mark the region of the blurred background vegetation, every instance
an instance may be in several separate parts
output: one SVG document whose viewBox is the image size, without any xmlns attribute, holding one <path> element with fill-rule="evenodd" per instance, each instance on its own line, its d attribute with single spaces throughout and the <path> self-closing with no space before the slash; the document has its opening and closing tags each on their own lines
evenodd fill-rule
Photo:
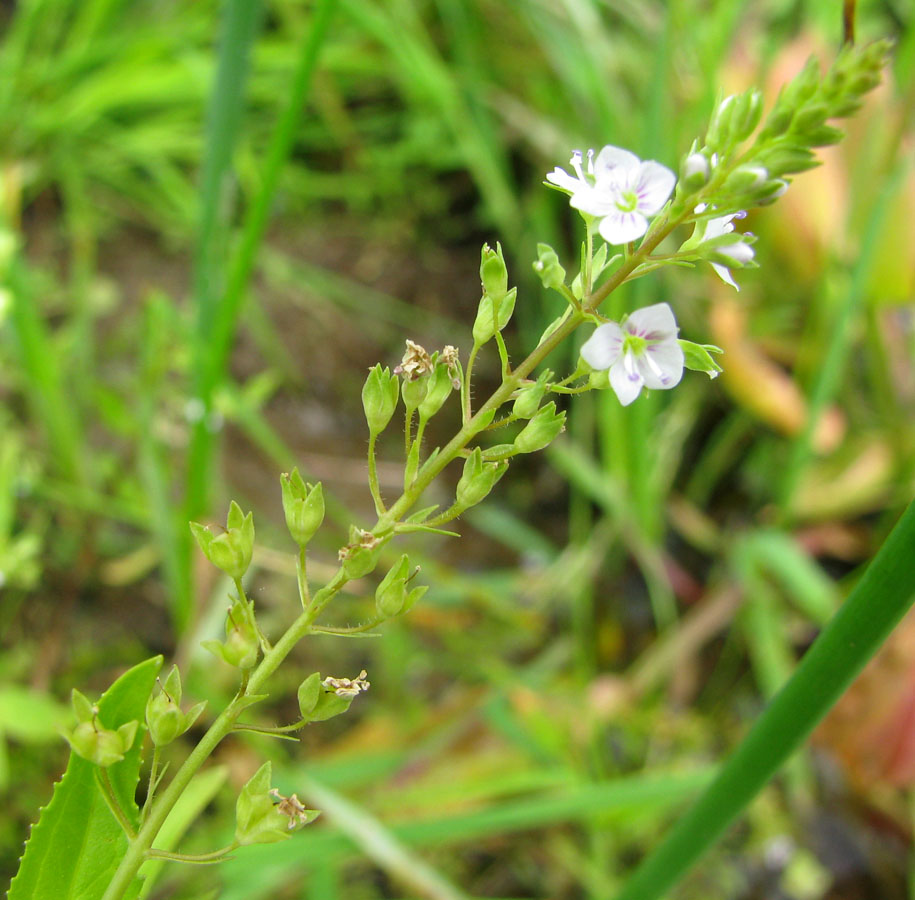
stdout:
<svg viewBox="0 0 915 900">
<path fill-rule="evenodd" d="M 722 92 L 765 84 L 769 101 L 812 52 L 827 64 L 842 40 L 838 0 L 517 0 L 320 0 L 23 0 L 3 3 L 0 45 L 0 634 L 0 868 L 10 877 L 28 830 L 68 754 L 57 734 L 71 687 L 97 694 L 126 666 L 157 652 L 183 665 L 187 695 L 219 708 L 235 690 L 234 674 L 198 647 L 221 628 L 227 591 L 189 545 L 188 518 L 223 521 L 229 497 L 254 510 L 260 545 L 248 585 L 269 634 L 281 631 L 298 603 L 277 475 L 295 465 L 332 498 L 328 525 L 314 543 L 313 579 L 331 571 L 348 524 L 369 518 L 360 391 L 368 365 L 398 362 L 406 336 L 431 348 L 467 344 L 477 300 L 480 243 L 500 239 L 520 294 L 508 346 L 520 359 L 559 310 L 532 276 L 536 240 L 550 241 L 573 269 L 579 231 L 564 198 L 541 188 L 542 175 L 577 149 L 614 143 L 675 168 Z M 278 676 L 264 724 L 295 719 L 295 686 L 311 671 L 350 676 L 368 668 L 373 690 L 344 717 L 306 729 L 299 743 L 230 740 L 186 801 L 187 853 L 226 844 L 236 790 L 268 753 L 280 786 L 327 811 L 320 822 L 284 844 L 250 848 L 222 867 L 166 869 L 154 897 L 329 900 L 404 897 L 606 898 L 702 785 L 840 602 L 910 496 L 915 478 L 915 246 L 912 120 L 915 53 L 913 0 L 861 0 L 857 38 L 895 37 L 895 68 L 821 168 L 800 177 L 778 204 L 751 217 L 761 269 L 739 273 L 739 295 L 704 270 L 664 272 L 613 296 L 611 315 L 661 300 L 674 305 L 685 337 L 723 346 L 725 374 L 713 383 L 694 373 L 676 390 L 621 408 L 613 395 L 575 398 L 566 435 L 545 455 L 517 462 L 489 500 L 461 523 L 461 541 L 421 538 L 408 546 L 432 588 L 420 606 L 373 641 L 313 636 Z M 910 898 L 915 770 L 915 624 L 908 620 L 815 737 L 676 898 Z M 358 583 L 332 613 L 335 624 L 357 623 L 370 607 L 371 585 Z M 399 442 L 381 447 L 383 486 L 397 487 Z M 430 446 L 448 436 L 455 409 L 430 425 Z M 479 395 L 497 378 L 497 360 L 480 363 Z"/>
</svg>

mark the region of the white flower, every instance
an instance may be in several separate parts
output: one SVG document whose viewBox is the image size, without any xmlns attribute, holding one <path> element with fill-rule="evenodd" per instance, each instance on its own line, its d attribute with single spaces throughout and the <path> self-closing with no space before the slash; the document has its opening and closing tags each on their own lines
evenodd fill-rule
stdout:
<svg viewBox="0 0 915 900">
<path fill-rule="evenodd" d="M 587 173 L 582 169 L 582 154 L 576 150 L 570 162 L 575 172 L 575 177 L 558 167 L 546 176 L 549 182 L 571 195 L 570 203 L 572 207 L 600 219 L 599 232 L 608 243 L 618 245 L 633 241 L 645 234 L 648 227 L 648 218 L 658 213 L 672 192 L 676 179 L 673 171 L 654 161 L 642 161 L 628 151 L 608 145 L 603 148 L 595 159 L 593 150 L 588 151 Z"/>
<path fill-rule="evenodd" d="M 733 261 L 734 266 L 742 267 L 754 259 L 754 251 L 751 245 L 744 242 L 739 235 L 734 243 L 729 243 L 716 247 L 714 251 L 717 256 Z M 705 222 L 701 238 L 703 242 L 734 232 L 735 227 L 732 220 L 744 218 L 747 212 L 742 211 L 732 214 L 710 219 Z M 739 287 L 733 278 L 727 264 L 712 262 L 712 266 L 721 279 L 739 291 Z M 700 204 L 695 211 L 701 213 L 705 208 L 705 204 Z"/>
<path fill-rule="evenodd" d="M 643 386 L 653 389 L 669 389 L 681 382 L 684 366 L 684 353 L 677 340 L 678 328 L 669 304 L 662 303 L 636 310 L 621 325 L 611 322 L 599 326 L 581 349 L 581 355 L 592 368 L 600 370 L 609 369 L 609 380 L 622 405 L 627 406 L 637 398 Z"/>
</svg>

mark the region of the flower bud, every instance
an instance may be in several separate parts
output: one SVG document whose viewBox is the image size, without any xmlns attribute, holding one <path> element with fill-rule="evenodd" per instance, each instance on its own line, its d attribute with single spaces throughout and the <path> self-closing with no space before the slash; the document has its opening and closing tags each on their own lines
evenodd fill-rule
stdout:
<svg viewBox="0 0 915 900">
<path fill-rule="evenodd" d="M 225 533 L 214 536 L 208 528 L 192 521 L 190 527 L 201 550 L 211 563 L 234 579 L 241 579 L 250 565 L 253 553 L 254 537 L 253 512 L 245 516 L 236 502 L 232 501 L 228 515 Z"/>
<path fill-rule="evenodd" d="M 750 90 L 738 96 L 738 98 L 731 115 L 729 130 L 729 136 L 733 142 L 738 143 L 746 139 L 754 130 L 759 123 L 762 114 L 763 104 L 761 93 L 757 90 Z"/>
<path fill-rule="evenodd" d="M 522 419 L 530 419 L 537 411 L 541 401 L 549 386 L 548 382 L 552 375 L 551 371 L 547 370 L 540 375 L 536 383 L 521 388 L 514 402 L 512 410 L 513 415 Z"/>
<path fill-rule="evenodd" d="M 376 589 L 376 608 L 379 614 L 386 618 L 394 617 L 402 611 L 407 599 L 407 590 L 406 586 L 411 576 L 408 556 L 404 554 L 400 559 L 387 573 Z"/>
<path fill-rule="evenodd" d="M 388 367 L 383 369 L 379 363 L 371 369 L 362 391 L 362 399 L 365 414 L 370 433 L 377 435 L 385 429 L 393 416 L 397 404 L 399 392 L 398 378 L 389 371 Z"/>
<path fill-rule="evenodd" d="M 484 294 L 496 301 L 503 299 L 508 291 L 508 275 L 502 252 L 501 245 L 497 243 L 496 251 L 492 250 L 488 244 L 484 244 L 481 253 L 480 277 Z"/>
<path fill-rule="evenodd" d="M 722 189 L 722 194 L 742 194 L 754 190 L 765 183 L 769 177 L 768 171 L 763 166 L 739 166 L 727 178 Z"/>
<path fill-rule="evenodd" d="M 697 152 L 692 152 L 685 158 L 681 167 L 681 184 L 686 190 L 695 191 L 707 184 L 710 172 L 709 162 L 704 154 Z"/>
<path fill-rule="evenodd" d="M 556 413 L 555 402 L 551 401 L 537 412 L 515 439 L 514 447 L 517 452 L 524 453 L 530 453 L 544 448 L 550 444 L 564 428 L 565 418 L 565 412 Z"/>
<path fill-rule="evenodd" d="M 260 643 L 252 612 L 244 601 L 238 599 L 229 610 L 226 622 L 226 641 L 208 640 L 202 642 L 202 646 L 230 665 L 244 670 L 253 668 L 257 661 Z"/>
<path fill-rule="evenodd" d="M 484 295 L 480 303 L 472 331 L 474 341 L 476 345 L 481 346 L 494 337 L 496 330 L 502 331 L 510 319 L 514 308 L 517 292 L 517 288 L 512 288 L 498 303 L 494 312 L 494 300 L 488 295 Z"/>
<path fill-rule="evenodd" d="M 788 174 L 800 173 L 815 167 L 819 164 L 810 150 L 800 147 L 782 147 L 764 151 L 755 158 L 759 164 L 765 167 L 770 177 L 775 178 Z"/>
<path fill-rule="evenodd" d="M 273 843 L 287 839 L 293 831 L 313 821 L 320 813 L 316 811 L 305 809 L 294 795 L 289 798 L 282 797 L 275 789 L 271 789 L 271 762 L 266 762 L 244 786 L 236 802 L 236 824 L 235 839 L 239 845 L 262 844 Z"/>
<path fill-rule="evenodd" d="M 559 262 L 558 256 L 551 246 L 544 243 L 537 243 L 538 258 L 533 264 L 533 268 L 545 288 L 559 289 L 565 284 L 566 272 Z"/>
<path fill-rule="evenodd" d="M 763 128 L 760 133 L 759 137 L 761 141 L 780 136 L 786 132 L 791 125 L 794 115 L 794 110 L 783 103 L 781 96 L 770 113 Z"/>
<path fill-rule="evenodd" d="M 160 747 L 169 744 L 191 727 L 207 704 L 202 702 L 193 707 L 186 714 L 181 711 L 180 706 L 182 691 L 178 666 L 174 666 L 158 694 L 150 697 L 146 709 L 146 721 L 153 744 Z"/>
<path fill-rule="evenodd" d="M 477 446 L 465 461 L 463 472 L 456 489 L 456 506 L 463 510 L 470 508 L 478 504 L 488 495 L 507 469 L 508 465 L 508 460 L 484 462 L 481 449 Z"/>
<path fill-rule="evenodd" d="M 282 500 L 287 527 L 293 538 L 300 547 L 304 547 L 313 536 L 323 522 L 325 509 L 322 486 L 318 483 L 312 486 L 305 483 L 295 468 L 291 473 L 281 475 Z"/>
</svg>

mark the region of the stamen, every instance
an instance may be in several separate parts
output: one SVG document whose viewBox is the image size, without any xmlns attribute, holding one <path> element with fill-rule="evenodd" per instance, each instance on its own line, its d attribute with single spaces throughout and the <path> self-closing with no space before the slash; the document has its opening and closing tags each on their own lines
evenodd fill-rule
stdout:
<svg viewBox="0 0 915 900">
<path fill-rule="evenodd" d="M 662 371 L 656 362 L 651 356 L 651 347 L 649 347 L 643 355 L 643 358 L 646 362 L 654 374 L 661 380 L 662 384 L 666 384 L 669 380 L 669 376 Z"/>
<path fill-rule="evenodd" d="M 581 151 L 575 150 L 570 161 L 570 165 L 573 167 L 578 178 L 583 181 L 586 179 L 582 170 L 582 155 Z"/>
<path fill-rule="evenodd" d="M 589 175 L 594 175 L 594 168 L 593 164 L 595 152 L 593 148 L 588 150 L 587 158 L 588 156 L 587 170 Z"/>
</svg>

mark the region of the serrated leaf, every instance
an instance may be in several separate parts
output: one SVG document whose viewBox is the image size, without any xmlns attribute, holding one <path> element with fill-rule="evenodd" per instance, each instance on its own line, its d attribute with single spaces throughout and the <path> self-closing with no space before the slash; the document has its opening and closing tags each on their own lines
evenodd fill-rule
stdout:
<svg viewBox="0 0 915 900">
<path fill-rule="evenodd" d="M 127 839 L 107 805 L 97 784 L 97 766 L 71 753 L 66 772 L 56 786 L 51 800 L 32 829 L 18 872 L 11 885 L 7 900 L 35 900 L 40 897 L 61 900 L 100 900 L 127 847 Z M 122 675 L 99 700 L 99 721 L 105 728 L 116 729 L 134 720 L 143 721 L 146 703 L 162 663 L 161 655 L 139 664 Z M 138 740 L 122 761 L 109 767 L 108 772 L 114 791 L 122 808 L 135 827 L 139 821 L 135 795 L 139 774 L 142 741 Z"/>
</svg>

